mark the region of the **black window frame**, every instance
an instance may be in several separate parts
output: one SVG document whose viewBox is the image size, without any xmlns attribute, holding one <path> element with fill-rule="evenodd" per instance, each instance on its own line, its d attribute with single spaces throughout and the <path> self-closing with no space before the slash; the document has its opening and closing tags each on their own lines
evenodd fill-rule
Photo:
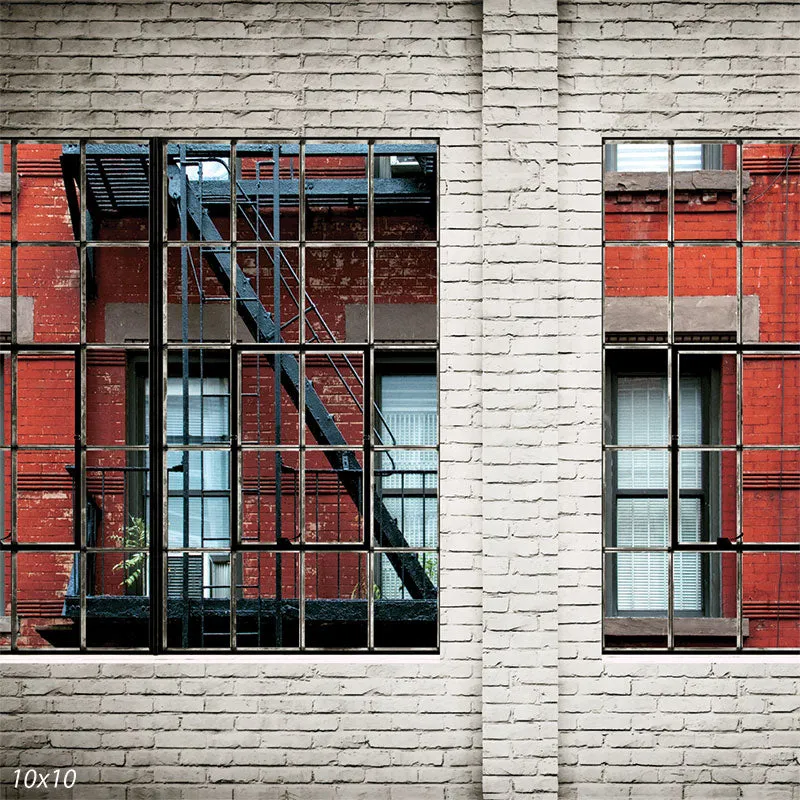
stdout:
<svg viewBox="0 0 800 800">
<path fill-rule="evenodd" d="M 707 637 L 700 645 L 675 642 L 690 628 L 676 633 L 672 596 L 668 598 L 669 607 L 664 630 L 653 636 L 637 627 L 615 627 L 614 633 L 608 631 L 606 610 L 610 555 L 615 550 L 608 542 L 610 522 L 608 511 L 609 479 L 606 454 L 615 447 L 609 443 L 606 420 L 602 426 L 601 465 L 603 492 L 602 515 L 602 650 L 607 653 L 766 653 L 789 654 L 800 653 L 800 648 L 792 646 L 745 646 L 749 622 L 743 616 L 743 566 L 745 554 L 798 555 L 800 543 L 780 540 L 746 541 L 741 527 L 743 457 L 747 452 L 763 449 L 797 451 L 798 444 L 764 445 L 746 443 L 742 431 L 742 401 L 736 400 L 736 439 L 709 449 L 736 454 L 737 464 L 737 519 L 735 537 L 697 544 L 679 541 L 679 494 L 670 487 L 678 486 L 680 452 L 678 418 L 679 358 L 686 355 L 733 355 L 736 361 L 737 394 L 742 398 L 743 366 L 749 356 L 799 359 L 800 341 L 753 341 L 745 336 L 744 327 L 742 276 L 746 254 L 754 248 L 800 246 L 800 241 L 775 239 L 760 241 L 744 236 L 744 205 L 760 197 L 744 197 L 751 181 L 743 165 L 748 145 L 770 144 L 783 146 L 791 154 L 800 144 L 800 139 L 746 139 L 735 137 L 697 137 L 704 143 L 721 148 L 727 144 L 736 148 L 736 169 L 730 171 L 735 178 L 736 233 L 727 238 L 676 240 L 674 230 L 677 173 L 674 168 L 674 145 L 699 143 L 698 139 L 667 137 L 637 138 L 608 134 L 601 139 L 602 176 L 615 171 L 615 144 L 666 143 L 670 169 L 660 173 L 666 187 L 667 236 L 626 240 L 607 235 L 605 202 L 601 202 L 602 228 L 602 294 L 604 319 L 606 312 L 606 247 L 662 247 L 667 261 L 667 292 L 655 295 L 664 300 L 665 318 L 656 320 L 656 331 L 620 330 L 616 318 L 612 330 L 602 329 L 603 391 L 603 413 L 608 414 L 607 358 L 613 351 L 631 349 L 644 353 L 664 352 L 667 362 L 669 409 L 669 535 L 666 550 L 670 557 L 678 553 L 702 553 L 735 560 L 736 617 L 724 618 L 726 625 L 709 628 L 698 634 L 699 626 L 687 635 Z M 688 246 L 727 247 L 737 250 L 736 330 L 675 331 L 674 249 Z M 648 640 L 634 643 L 631 638 L 645 635 Z M 611 188 L 604 187 L 603 201 Z M 784 172 L 790 162 L 785 154 Z M 614 294 L 616 298 L 635 295 Z M 734 623 L 732 632 L 726 624 Z"/>
</svg>

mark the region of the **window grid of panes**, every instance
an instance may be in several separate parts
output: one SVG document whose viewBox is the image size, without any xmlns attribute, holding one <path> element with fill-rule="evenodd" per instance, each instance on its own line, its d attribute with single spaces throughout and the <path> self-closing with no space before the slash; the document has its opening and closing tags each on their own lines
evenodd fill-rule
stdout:
<svg viewBox="0 0 800 800">
<path fill-rule="evenodd" d="M 800 295 L 800 142 L 698 141 L 607 141 L 603 152 L 613 160 L 604 169 L 603 251 L 604 299 L 603 551 L 604 645 L 605 651 L 798 651 L 800 640 Z M 698 156 L 702 152 L 723 169 L 705 173 Z M 614 157 L 628 165 L 620 176 Z"/>
<path fill-rule="evenodd" d="M 209 141 L 10 142 L 7 147 L 14 186 L 8 229 L 0 229 L 0 246 L 7 255 L 11 327 L 5 357 L 11 428 L 1 444 L 10 509 L 2 541 L 4 610 L 10 630 L 0 637 L 0 650 L 287 651 L 438 650 L 438 147 L 435 141 Z M 392 369 L 385 413 L 376 392 L 385 360 L 414 365 Z M 59 215 L 48 222 L 48 203 Z"/>
</svg>

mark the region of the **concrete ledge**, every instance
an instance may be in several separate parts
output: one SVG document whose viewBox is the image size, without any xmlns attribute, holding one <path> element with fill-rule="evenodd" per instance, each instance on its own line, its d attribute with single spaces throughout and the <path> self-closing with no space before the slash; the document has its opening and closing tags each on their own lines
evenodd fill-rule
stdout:
<svg viewBox="0 0 800 800">
<path fill-rule="evenodd" d="M 34 301 L 33 297 L 17 296 L 17 341 L 23 343 L 33 342 Z M 11 336 L 11 297 L 0 297 L 0 335 Z"/>
<path fill-rule="evenodd" d="M 149 330 L 148 306 L 144 303 L 108 303 L 105 308 L 105 342 L 112 343 L 147 341 Z M 228 303 L 207 303 L 203 313 L 203 341 L 210 342 L 228 340 L 230 327 L 230 307 Z M 168 339 L 179 342 L 181 336 L 181 304 L 169 304 L 167 311 Z M 200 342 L 200 305 L 194 304 L 189 306 L 188 327 L 190 340 Z M 237 317 L 237 330 L 240 341 L 252 343 L 253 338 L 241 319 Z"/>
<path fill-rule="evenodd" d="M 674 326 L 676 333 L 737 333 L 737 300 L 736 296 L 719 296 L 694 296 L 674 298 Z M 667 331 L 669 308 L 668 297 L 606 297 L 604 305 L 604 329 L 606 333 L 663 333 Z M 756 343 L 759 339 L 759 296 L 748 295 L 742 298 L 743 328 L 743 340 Z"/>
<path fill-rule="evenodd" d="M 675 636 L 720 637 L 737 637 L 737 618 L 682 617 L 673 619 L 673 628 Z M 667 636 L 667 619 L 663 617 L 613 617 L 604 619 L 604 630 L 605 636 L 627 637 L 652 636 Z M 743 636 L 749 636 L 749 620 L 743 619 Z"/>
<path fill-rule="evenodd" d="M 374 331 L 376 341 L 436 341 L 437 335 L 436 304 L 416 303 L 414 304 L 378 304 L 374 306 Z M 346 341 L 351 342 L 366 341 L 367 331 L 367 313 L 365 304 L 348 304 L 345 309 L 346 319 Z"/>
<path fill-rule="evenodd" d="M 653 192 L 666 192 L 668 187 L 668 174 L 664 172 L 619 172 L 612 171 L 604 173 L 604 192 L 644 193 Z M 696 170 L 698 171 L 675 172 L 675 191 L 724 191 L 736 192 L 736 170 Z M 743 172 L 743 190 L 749 189 L 751 184 L 749 173 Z"/>
</svg>

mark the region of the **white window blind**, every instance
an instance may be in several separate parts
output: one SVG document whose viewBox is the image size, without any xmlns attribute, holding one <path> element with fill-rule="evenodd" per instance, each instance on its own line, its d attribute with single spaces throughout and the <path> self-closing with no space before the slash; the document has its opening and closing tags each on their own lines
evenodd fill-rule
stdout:
<svg viewBox="0 0 800 800">
<path fill-rule="evenodd" d="M 617 143 L 616 148 L 616 170 L 620 172 L 667 172 L 669 159 L 668 146 L 664 141 L 659 143 Z M 703 168 L 702 157 L 703 144 L 685 143 L 676 143 L 674 147 L 676 171 L 684 171 L 699 170 Z"/>
<path fill-rule="evenodd" d="M 667 378 L 659 376 L 620 376 L 617 385 L 617 444 L 625 446 L 666 446 L 668 441 Z M 616 596 L 618 612 L 663 612 L 667 610 L 668 564 L 667 553 L 618 553 L 616 557 Z M 665 497 L 620 497 L 616 498 L 616 544 L 620 547 L 665 547 L 668 543 L 668 501 Z M 617 456 L 617 489 L 667 490 L 669 459 L 666 450 L 618 451 Z M 702 577 L 700 555 L 692 553 L 676 553 L 674 563 L 674 607 L 676 611 L 697 612 L 702 611 Z M 702 443 L 702 421 L 701 386 L 699 378 L 683 377 L 681 383 L 679 402 L 680 414 L 680 443 L 686 445 L 697 445 Z M 699 542 L 702 534 L 702 509 L 700 498 L 683 498 L 680 503 L 679 535 L 682 542 Z M 679 470 L 681 489 L 702 489 L 702 454 L 682 451 Z"/>
<path fill-rule="evenodd" d="M 409 545 L 413 547 L 436 547 L 437 539 L 438 502 L 436 495 L 437 481 L 436 471 L 437 459 L 435 451 L 397 449 L 387 453 L 380 453 L 377 466 L 383 472 L 380 481 L 384 505 L 389 513 L 396 519 Z M 432 375 L 389 374 L 381 377 L 381 412 L 380 431 L 381 441 L 388 446 L 436 446 L 438 418 L 437 412 L 436 377 Z M 386 599 L 401 598 L 405 596 L 402 582 L 385 556 L 381 558 L 381 596 Z"/>
</svg>

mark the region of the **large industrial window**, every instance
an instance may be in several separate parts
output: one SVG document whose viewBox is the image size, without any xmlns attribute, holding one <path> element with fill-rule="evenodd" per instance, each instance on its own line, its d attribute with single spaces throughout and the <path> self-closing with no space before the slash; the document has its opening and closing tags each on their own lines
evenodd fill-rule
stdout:
<svg viewBox="0 0 800 800">
<path fill-rule="evenodd" d="M 438 151 L 432 141 L 12 141 L 1 149 L 12 181 L 0 187 L 0 356 L 5 414 L 0 427 L 0 466 L 4 470 L 0 550 L 0 650 L 24 653 L 56 648 L 62 651 L 436 651 L 438 647 Z"/>
<path fill-rule="evenodd" d="M 701 651 L 783 651 L 800 649 L 800 142 L 608 142 L 605 149 L 634 166 L 622 173 L 613 162 L 604 169 L 604 646 L 606 650 Z M 716 169 L 708 169 L 699 154 L 716 152 Z"/>
</svg>

